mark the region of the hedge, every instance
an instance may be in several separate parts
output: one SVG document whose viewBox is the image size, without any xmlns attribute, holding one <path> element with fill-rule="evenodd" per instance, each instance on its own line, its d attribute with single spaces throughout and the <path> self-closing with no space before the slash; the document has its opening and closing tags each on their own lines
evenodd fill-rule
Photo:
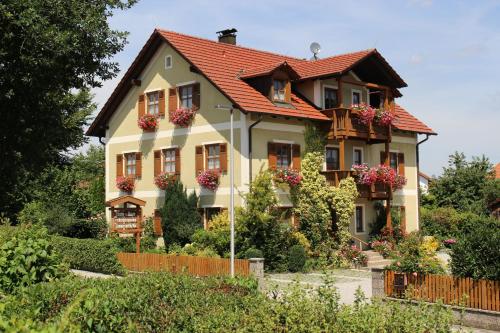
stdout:
<svg viewBox="0 0 500 333">
<path fill-rule="evenodd" d="M 125 275 L 125 270 L 117 258 L 116 254 L 118 250 L 113 239 L 102 240 L 92 239 L 84 239 L 70 238 L 58 236 L 52 236 L 52 244 L 56 250 L 70 266 L 70 268 L 108 274 Z"/>
</svg>

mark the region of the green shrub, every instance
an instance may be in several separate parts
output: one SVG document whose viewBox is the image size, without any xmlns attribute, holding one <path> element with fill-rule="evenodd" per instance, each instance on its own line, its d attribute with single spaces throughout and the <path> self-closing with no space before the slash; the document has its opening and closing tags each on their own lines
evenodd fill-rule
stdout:
<svg viewBox="0 0 500 333">
<path fill-rule="evenodd" d="M 122 275 L 126 272 L 118 260 L 116 255 L 118 251 L 115 241 L 111 239 L 106 240 L 86 239 L 80 239 L 57 236 L 53 236 L 52 241 L 55 251 L 61 255 L 71 268 L 101 273 Z"/>
<path fill-rule="evenodd" d="M 244 252 L 243 257 L 247 259 L 254 258 L 264 258 L 263 252 L 261 250 L 254 248 L 250 248 Z"/>
<path fill-rule="evenodd" d="M 62 262 L 61 258 L 56 254 L 51 245 L 50 239 L 47 233 L 46 229 L 34 226 L 26 226 L 0 246 L 0 290 L 7 292 L 12 292 L 15 288 L 29 286 L 36 283 L 53 280 L 63 276 L 67 273 L 67 267 Z"/>
<path fill-rule="evenodd" d="M 451 207 L 427 208 L 421 208 L 420 219 L 422 234 L 434 236 L 441 240 L 460 237 L 461 229 L 467 221 L 475 219 L 479 216 L 470 212 L 460 212 Z"/>
<path fill-rule="evenodd" d="M 222 256 L 229 251 L 230 243 L 230 231 L 229 220 L 227 211 L 224 211 L 219 214 L 213 217 L 212 221 L 210 221 L 208 230 L 202 229 L 196 230 L 192 237 L 193 245 L 199 248 L 210 248 L 214 250 L 218 255 Z"/>
<path fill-rule="evenodd" d="M 295 245 L 290 248 L 288 258 L 288 267 L 289 271 L 294 272 L 296 272 L 303 271 L 307 258 L 307 254 L 303 246 L 299 245 Z"/>
<path fill-rule="evenodd" d="M 114 245 L 118 252 L 136 253 L 136 240 L 135 236 L 127 237 L 120 237 L 117 235 L 112 235 L 109 239 Z M 157 238 L 149 236 L 142 236 L 140 244 L 140 251 L 143 252 L 149 251 L 155 249 L 156 247 Z"/>
<path fill-rule="evenodd" d="M 469 221 L 464 224 L 461 236 L 458 239 L 457 243 L 451 246 L 451 268 L 454 276 L 471 277 L 475 279 L 481 279 L 500 280 L 500 266 L 498 261 L 500 257 L 500 222 L 496 219 L 476 217 L 478 218 Z"/>
</svg>

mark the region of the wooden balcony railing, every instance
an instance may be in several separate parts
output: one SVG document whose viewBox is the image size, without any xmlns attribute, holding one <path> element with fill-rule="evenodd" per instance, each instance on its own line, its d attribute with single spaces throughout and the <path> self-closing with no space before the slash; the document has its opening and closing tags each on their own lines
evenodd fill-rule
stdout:
<svg viewBox="0 0 500 333">
<path fill-rule="evenodd" d="M 391 128 L 372 124 L 366 125 L 361 123 L 358 116 L 359 112 L 350 108 L 333 108 L 321 111 L 333 120 L 328 135 L 328 139 L 351 138 L 363 139 L 369 141 L 381 142 L 390 141 L 391 133 Z"/>
<path fill-rule="evenodd" d="M 384 184 L 376 183 L 371 185 L 367 185 L 357 184 L 358 193 L 360 198 L 365 198 L 371 200 L 381 200 L 388 199 L 390 195 L 390 190 L 388 186 Z M 350 170 L 328 170 L 321 172 L 325 177 L 329 185 L 337 187 L 342 179 L 349 177 L 356 177 L 355 173 Z"/>
</svg>

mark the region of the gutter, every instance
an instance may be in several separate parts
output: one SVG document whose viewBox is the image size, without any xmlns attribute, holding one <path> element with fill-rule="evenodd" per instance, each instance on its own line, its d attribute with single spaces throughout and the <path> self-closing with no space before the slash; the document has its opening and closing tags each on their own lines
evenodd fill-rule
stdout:
<svg viewBox="0 0 500 333">
<path fill-rule="evenodd" d="M 260 112 L 258 115 L 258 120 L 249 126 L 248 131 L 248 135 L 249 143 L 248 141 L 249 159 L 249 181 L 251 184 L 252 180 L 252 163 L 253 159 L 252 154 L 252 131 L 253 127 L 254 127 L 262 121 L 262 115 Z"/>
</svg>

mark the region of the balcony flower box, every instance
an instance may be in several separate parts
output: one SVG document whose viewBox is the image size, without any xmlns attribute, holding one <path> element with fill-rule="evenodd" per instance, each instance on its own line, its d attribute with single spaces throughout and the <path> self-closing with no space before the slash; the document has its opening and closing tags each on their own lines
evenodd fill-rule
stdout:
<svg viewBox="0 0 500 333">
<path fill-rule="evenodd" d="M 277 168 L 272 170 L 273 175 L 273 179 L 276 183 L 281 184 L 286 184 L 290 186 L 290 188 L 292 188 L 300 184 L 302 179 L 302 177 L 299 172 L 299 171 L 292 169 L 281 169 Z"/>
<path fill-rule="evenodd" d="M 362 103 L 363 104 L 355 104 L 351 106 L 352 110 L 354 110 L 358 112 L 359 122 L 364 125 L 368 125 L 371 124 L 374 119 L 376 115 L 376 109 L 366 104 Z"/>
<path fill-rule="evenodd" d="M 194 108 L 179 108 L 169 114 L 169 116 L 170 122 L 178 126 L 183 127 L 189 127 L 191 124 L 196 114 L 197 110 L 197 109 L 193 107 Z"/>
<path fill-rule="evenodd" d="M 397 174 L 396 171 L 388 166 L 382 165 L 375 167 L 368 167 L 365 163 L 360 165 L 353 165 L 352 169 L 355 171 L 357 180 L 359 184 L 371 186 L 373 184 L 383 184 L 391 186 L 393 190 L 397 190 L 402 188 L 406 183 L 407 179 L 403 176 Z"/>
<path fill-rule="evenodd" d="M 378 109 L 375 117 L 378 124 L 382 126 L 388 126 L 393 125 L 395 118 L 395 114 L 389 110 L 383 109 Z"/>
<path fill-rule="evenodd" d="M 220 176 L 219 172 L 218 172 L 214 170 L 205 170 L 198 175 L 196 179 L 198 183 L 200 186 L 209 190 L 215 192 L 219 186 Z"/>
<path fill-rule="evenodd" d="M 116 178 L 116 185 L 119 190 L 126 192 L 132 192 L 134 189 L 135 184 L 134 183 L 134 179 L 131 177 L 125 177 L 121 176 Z"/>
<path fill-rule="evenodd" d="M 139 128 L 140 128 L 145 131 L 155 131 L 158 126 L 158 120 L 157 116 L 149 114 L 145 114 L 139 118 L 138 123 Z"/>
<path fill-rule="evenodd" d="M 154 182 L 157 187 L 162 190 L 165 190 L 168 186 L 170 184 L 174 183 L 176 180 L 176 175 L 172 173 L 162 172 L 154 178 Z"/>
</svg>

